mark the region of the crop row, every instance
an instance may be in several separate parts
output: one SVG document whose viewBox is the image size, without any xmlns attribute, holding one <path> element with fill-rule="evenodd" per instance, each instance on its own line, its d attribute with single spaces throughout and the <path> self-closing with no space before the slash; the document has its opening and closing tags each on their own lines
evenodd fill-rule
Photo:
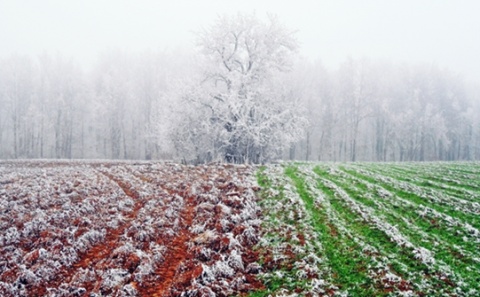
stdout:
<svg viewBox="0 0 480 297">
<path fill-rule="evenodd" d="M 259 209 L 256 203 L 254 168 L 243 166 L 182 166 L 178 164 L 89 162 L 17 162 L 0 164 L 0 229 L 5 231 L 0 232 L 0 296 L 224 296 L 251 291 L 263 285 L 255 278 L 261 269 L 251 248 L 259 241 Z"/>
<path fill-rule="evenodd" d="M 296 296 L 313 292 L 313 282 L 323 284 L 314 296 L 476 296 L 480 293 L 479 276 L 480 269 L 479 192 L 478 181 L 471 179 L 479 173 L 479 165 L 470 163 L 400 164 L 370 164 L 366 163 L 338 164 L 325 164 L 286 164 L 282 167 L 268 167 L 261 172 L 259 180 L 263 187 L 263 211 L 275 218 L 271 223 L 265 223 L 266 233 L 275 240 L 268 242 L 271 249 L 282 247 L 280 238 L 308 230 L 310 246 L 308 257 L 322 260 L 316 262 L 316 275 L 305 279 L 290 277 L 277 281 L 291 284 L 277 287 L 271 285 L 269 294 L 281 296 Z M 278 266 L 277 271 L 295 271 L 288 268 L 300 266 L 306 257 L 300 256 L 288 265 Z M 289 240 L 287 249 L 303 251 L 304 244 Z M 280 276 L 274 271 L 264 277 L 271 281 Z M 287 214 L 292 213 L 301 213 L 302 220 Z"/>
</svg>

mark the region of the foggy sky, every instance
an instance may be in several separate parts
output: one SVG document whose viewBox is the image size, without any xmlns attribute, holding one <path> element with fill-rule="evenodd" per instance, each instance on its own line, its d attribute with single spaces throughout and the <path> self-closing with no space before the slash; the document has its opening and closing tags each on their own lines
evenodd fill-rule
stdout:
<svg viewBox="0 0 480 297">
<path fill-rule="evenodd" d="M 357 58 L 365 57 L 396 62 L 419 63 L 431 64 L 464 74 L 467 79 L 480 81 L 480 19 L 478 15 L 480 8 L 480 1 L 473 0 L 457 1 L 450 0 L 352 1 L 310 1 L 298 0 L 280 4 L 276 1 L 245 0 L 239 1 L 210 0 L 206 1 L 98 0 L 69 1 L 65 0 L 0 0 L 0 59 L 13 54 L 26 54 L 33 57 L 46 52 L 52 54 L 59 53 L 68 57 L 72 57 L 86 68 L 93 64 L 99 53 L 112 48 L 134 51 L 192 48 L 194 41 L 194 32 L 210 25 L 220 13 L 255 12 L 260 18 L 269 13 L 275 14 L 288 28 L 298 31 L 297 36 L 301 46 L 300 54 L 313 60 L 320 59 L 328 68 L 335 68 L 348 57 Z"/>
</svg>

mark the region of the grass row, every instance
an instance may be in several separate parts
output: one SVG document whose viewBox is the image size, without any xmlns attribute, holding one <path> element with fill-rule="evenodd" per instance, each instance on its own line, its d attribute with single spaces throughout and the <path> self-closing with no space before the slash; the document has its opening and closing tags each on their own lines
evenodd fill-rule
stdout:
<svg viewBox="0 0 480 297">
<path fill-rule="evenodd" d="M 414 245 L 425 248 L 434 252 L 438 264 L 448 265 L 449 269 L 463 280 L 468 282 L 472 288 L 478 288 L 478 278 L 472 273 L 471 268 L 480 271 L 480 264 L 472 259 L 478 256 L 478 243 L 464 240 L 449 228 L 444 225 L 440 225 L 430 219 L 419 217 L 414 210 L 407 203 L 403 203 L 393 196 L 386 199 L 382 199 L 371 193 L 368 184 L 352 177 L 343 177 L 339 175 L 328 175 L 328 179 L 334 182 L 344 190 L 357 202 L 374 210 L 376 215 L 381 216 L 386 222 L 394 225 L 399 229 L 401 233 L 406 235 Z M 437 274 L 443 270 L 437 266 Z"/>
<path fill-rule="evenodd" d="M 451 291 L 451 287 L 443 281 L 436 278 L 431 278 L 428 283 L 425 283 L 425 273 L 433 275 L 434 273 L 433 269 L 415 258 L 412 247 L 401 245 L 394 242 L 391 237 L 382 230 L 372 221 L 368 221 L 363 218 L 356 212 L 352 210 L 352 205 L 342 199 L 331 197 L 332 205 L 337 204 L 337 208 L 342 210 L 349 222 L 349 227 L 356 232 L 359 236 L 363 236 L 373 246 L 385 257 L 389 259 L 389 263 L 396 273 L 397 273 L 403 278 L 412 282 L 417 292 L 425 292 L 432 289 L 441 287 L 444 291 Z M 321 177 L 331 181 L 332 175 L 317 167 L 315 171 Z M 355 201 L 354 197 L 359 198 L 358 196 L 345 188 L 346 184 L 340 183 L 338 185 L 343 190 Z M 381 220 L 385 219 L 384 215 L 380 215 Z"/>
<path fill-rule="evenodd" d="M 270 176 L 265 167 L 258 171 L 257 176 L 258 183 L 262 189 L 260 193 L 261 200 L 260 205 L 263 210 L 264 222 L 263 227 L 265 231 L 262 242 L 258 246 L 259 251 L 263 258 L 260 264 L 267 266 L 262 277 L 266 289 L 252 293 L 248 296 L 273 296 L 280 295 L 286 292 L 325 292 L 336 288 L 330 284 L 329 268 L 322 258 L 323 250 L 320 242 L 309 223 L 311 219 L 306 214 L 300 199 L 296 201 L 292 191 L 283 183 L 278 181 L 279 176 Z M 305 277 L 306 266 L 310 266 L 310 271 L 323 272 L 314 279 Z M 298 238 L 302 237 L 306 242 L 302 243 Z M 279 175 L 283 175 L 283 169 L 280 169 Z"/>
<path fill-rule="evenodd" d="M 452 170 L 445 164 L 424 165 L 416 172 L 414 165 L 403 166 L 392 164 L 381 166 L 377 164 L 320 164 L 316 165 L 289 164 L 275 170 L 260 169 L 256 178 L 262 189 L 260 203 L 264 213 L 264 236 L 258 250 L 271 251 L 264 254 L 271 261 L 272 253 L 279 258 L 272 270 L 262 275 L 266 288 L 248 296 L 477 296 L 480 292 L 479 239 L 461 228 L 467 224 L 477 229 L 479 222 L 475 213 L 465 213 L 454 206 L 455 202 L 466 200 L 462 195 L 475 194 L 468 197 L 469 202 L 476 203 L 478 187 L 472 181 L 460 187 L 456 181 L 443 186 L 442 172 L 452 171 L 457 178 L 474 175 L 480 171 L 477 167 L 456 165 Z M 315 282 L 305 274 L 305 261 L 306 257 L 318 259 L 312 263 L 318 273 Z M 418 255 L 419 250 L 429 253 L 435 261 L 426 263 Z M 294 256 L 289 259 L 282 258 L 282 252 L 293 251 Z M 407 245 L 400 242 L 391 235 L 398 234 L 407 241 Z M 431 195 L 436 194 L 443 199 L 439 204 Z M 299 244 L 300 235 L 306 238 L 307 243 Z M 396 232 L 391 233 L 388 228 L 394 228 Z M 419 215 L 422 210 L 427 210 L 424 215 Z"/>
<path fill-rule="evenodd" d="M 299 175 L 296 168 L 292 167 L 288 167 L 285 171 L 286 175 L 291 178 L 300 196 L 305 203 L 306 208 L 312 218 L 312 224 L 317 233 L 324 247 L 325 253 L 332 271 L 335 283 L 342 289 L 348 289 L 349 293 L 355 296 L 381 296 L 381 294 L 375 290 L 372 280 L 368 276 L 366 268 L 368 264 L 366 257 L 362 254 L 361 247 L 345 234 L 341 232 L 336 228 L 335 223 L 328 218 L 327 212 L 325 206 L 321 207 L 317 206 L 314 199 L 306 189 L 304 181 Z M 330 189 L 324 188 L 327 195 L 333 194 Z"/>
<path fill-rule="evenodd" d="M 382 174 L 378 174 L 373 170 L 363 170 L 361 172 L 346 168 L 345 171 L 350 174 L 354 175 L 359 178 L 369 182 L 380 186 L 401 198 L 409 201 L 418 205 L 422 205 L 438 212 L 459 220 L 465 223 L 467 223 L 478 229 L 480 228 L 480 218 L 478 215 L 471 213 L 466 213 L 452 206 L 443 204 L 442 201 L 437 202 L 433 201 L 433 197 L 426 197 L 419 193 L 415 193 L 408 185 L 408 183 L 404 183 L 408 187 L 402 187 L 398 182 L 394 182 L 392 178 L 388 179 L 380 179 L 375 176 L 383 176 Z"/>
<path fill-rule="evenodd" d="M 380 166 L 372 164 L 368 165 L 362 164 L 362 168 L 368 166 L 368 170 L 374 171 L 385 176 L 391 177 L 398 180 L 408 182 L 430 191 L 435 190 L 447 195 L 454 197 L 461 201 L 470 202 L 476 202 L 480 196 L 480 185 L 475 182 L 479 175 L 467 177 L 463 176 L 450 176 L 451 172 L 447 170 L 436 171 L 438 166 L 427 166 L 428 170 L 424 168 L 426 166 L 418 166 L 413 168 L 407 165 L 398 165 Z"/>
</svg>

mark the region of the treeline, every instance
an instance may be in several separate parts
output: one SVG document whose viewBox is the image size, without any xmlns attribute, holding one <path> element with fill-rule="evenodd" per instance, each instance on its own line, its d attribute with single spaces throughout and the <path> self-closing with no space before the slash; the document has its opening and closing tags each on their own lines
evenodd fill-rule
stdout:
<svg viewBox="0 0 480 297">
<path fill-rule="evenodd" d="M 84 72 L 74 61 L 59 56 L 42 55 L 38 59 L 22 56 L 14 56 L 0 60 L 0 158 L 87 158 L 134 159 L 171 158 L 172 154 L 167 132 L 162 131 L 161 121 L 170 121 L 169 106 L 173 99 L 166 96 L 169 87 L 167 82 L 182 72 L 180 63 L 174 63 L 171 54 L 150 52 L 139 54 L 130 54 L 120 51 L 110 51 L 99 57 L 98 62 L 90 71 Z M 182 61 L 181 56 L 177 53 L 176 58 Z"/>
<path fill-rule="evenodd" d="M 303 63 L 293 75 L 307 107 L 310 126 L 303 141 L 292 146 L 292 156 L 296 159 L 342 161 L 423 161 L 446 160 L 478 160 L 480 156 L 480 124 L 478 118 L 480 111 L 480 86 L 465 83 L 461 76 L 433 65 L 399 65 L 365 59 L 358 60 L 348 59 L 334 72 L 327 71 L 319 64 Z"/>
<path fill-rule="evenodd" d="M 120 51 L 111 51 L 100 56 L 97 63 L 88 71 L 84 71 L 72 60 L 59 56 L 42 55 L 38 57 L 12 56 L 0 59 L 0 158 L 85 158 L 130 159 L 198 159 L 199 146 L 188 151 L 186 142 L 179 141 L 180 134 L 189 129 L 188 125 L 179 130 L 185 113 L 191 107 L 185 106 L 186 85 L 202 74 L 194 55 L 180 52 L 149 52 L 133 54 Z M 308 121 L 296 137 L 277 139 L 302 139 L 291 143 L 276 156 L 286 159 L 338 161 L 411 161 L 446 160 L 480 160 L 480 95 L 478 86 L 467 85 L 457 74 L 434 66 L 418 65 L 400 65 L 365 59 L 360 60 L 348 59 L 336 70 L 327 69 L 320 63 L 299 59 L 295 63 L 292 71 L 281 76 L 282 102 L 293 102 Z M 270 86 L 268 94 L 276 94 Z M 187 114 L 192 117 L 195 113 L 190 110 Z"/>
</svg>

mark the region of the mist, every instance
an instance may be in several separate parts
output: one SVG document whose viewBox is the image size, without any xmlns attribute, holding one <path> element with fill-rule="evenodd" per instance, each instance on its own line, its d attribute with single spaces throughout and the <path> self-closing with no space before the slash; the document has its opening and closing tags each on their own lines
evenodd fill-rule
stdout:
<svg viewBox="0 0 480 297">
<path fill-rule="evenodd" d="M 86 1 L 75 3 L 60 1 L 2 1 L 0 7 L 0 158 L 135 159 L 170 159 L 193 163 L 218 161 L 263 163 L 278 159 L 336 161 L 399 161 L 478 160 L 480 156 L 480 124 L 477 116 L 480 112 L 480 58 L 480 41 L 473 37 L 480 27 L 480 21 L 474 14 L 480 7 L 474 0 L 457 3 L 450 1 L 395 1 L 329 2 L 300 1 L 287 5 L 272 2 L 244 1 L 239 5 L 220 1 L 160 3 L 156 1 Z M 245 47 L 238 46 L 239 39 Z"/>
</svg>

